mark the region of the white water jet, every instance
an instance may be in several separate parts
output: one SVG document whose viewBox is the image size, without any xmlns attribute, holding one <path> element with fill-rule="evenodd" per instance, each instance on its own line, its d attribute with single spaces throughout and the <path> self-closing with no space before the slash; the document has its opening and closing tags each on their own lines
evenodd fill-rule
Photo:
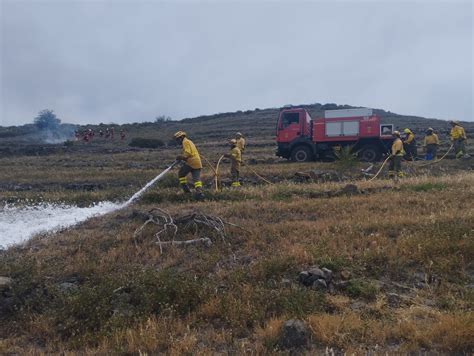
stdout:
<svg viewBox="0 0 474 356">
<path fill-rule="evenodd" d="M 149 182 L 140 190 L 133 195 L 129 200 L 124 203 L 123 204 L 120 208 L 123 208 L 128 206 L 136 200 L 150 187 L 157 181 L 159 180 L 169 171 L 179 162 L 175 161 L 167 168 L 157 176 Z"/>
<path fill-rule="evenodd" d="M 17 207 L 6 205 L 0 209 L 0 249 L 23 242 L 35 235 L 40 233 L 53 232 L 75 225 L 90 218 L 103 215 L 129 206 L 135 201 L 149 188 L 157 181 L 163 177 L 167 172 L 173 168 L 176 162 L 174 163 L 149 182 L 124 203 L 115 203 L 107 201 L 97 203 L 89 207 L 80 207 L 63 204 L 57 204 L 45 203 L 33 206 Z"/>
</svg>

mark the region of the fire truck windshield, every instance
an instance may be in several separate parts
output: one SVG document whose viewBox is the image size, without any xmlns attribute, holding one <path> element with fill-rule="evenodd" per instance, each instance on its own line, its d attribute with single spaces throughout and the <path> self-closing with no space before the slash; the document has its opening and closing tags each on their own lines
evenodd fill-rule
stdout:
<svg viewBox="0 0 474 356">
<path fill-rule="evenodd" d="M 283 114 L 282 112 L 281 127 L 283 128 L 287 127 L 292 124 L 298 124 L 299 122 L 299 113 L 297 112 L 284 112 Z"/>
</svg>

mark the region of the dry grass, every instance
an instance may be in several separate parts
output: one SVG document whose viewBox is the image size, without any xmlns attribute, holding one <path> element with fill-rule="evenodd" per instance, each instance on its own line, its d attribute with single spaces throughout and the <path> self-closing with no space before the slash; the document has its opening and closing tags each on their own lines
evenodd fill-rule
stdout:
<svg viewBox="0 0 474 356">
<path fill-rule="evenodd" d="M 444 352 L 472 352 L 474 338 L 471 289 L 474 254 L 473 223 L 474 175 L 460 163 L 448 162 L 433 170 L 420 170 L 403 180 L 352 181 L 363 193 L 352 195 L 338 192 L 349 182 L 318 182 L 296 183 L 291 179 L 296 171 L 337 167 L 320 163 L 290 164 L 275 161 L 251 166 L 265 177 L 277 177 L 280 183 L 274 185 L 248 184 L 239 191 L 206 192 L 208 201 L 197 203 L 183 196 L 170 181 L 149 191 L 136 206 L 99 218 L 95 218 L 53 236 L 36 237 L 23 246 L 11 248 L 0 255 L 0 275 L 14 278 L 12 293 L 14 307 L 0 317 L 0 352 L 32 353 L 139 354 L 208 354 L 213 352 L 263 354 L 277 351 L 282 322 L 295 317 L 305 320 L 311 331 L 312 341 L 309 352 L 321 352 L 326 346 L 358 354 L 370 350 L 385 352 L 425 350 Z M 51 201 L 89 202 L 105 199 L 122 199 L 153 177 L 177 151 L 165 150 L 161 152 L 143 152 L 87 157 L 76 156 L 71 167 L 58 156 L 52 156 L 49 162 L 27 158 L 0 160 L 7 169 L 0 172 L 0 182 L 39 183 L 32 191 L 2 191 L 0 199 L 43 197 Z M 227 243 L 216 239 L 211 247 L 166 248 L 162 255 L 149 233 L 136 248 L 131 235 L 143 222 L 137 212 L 145 212 L 158 205 L 176 217 L 197 210 L 245 227 L 245 231 L 229 226 Z M 312 265 L 326 266 L 334 271 L 338 281 L 342 271 L 350 273 L 349 287 L 331 294 L 316 292 L 297 283 L 298 273 Z M 48 185 L 92 181 L 105 186 L 95 191 L 73 191 Z M 59 285 L 73 279 L 79 288 L 71 293 L 63 293 Z M 424 273 L 432 282 L 417 287 L 414 273 Z M 223 148 L 209 146 L 209 160 L 215 160 Z M 398 293 L 402 301 L 398 306 L 389 303 L 390 293 Z M 212 172 L 207 168 L 203 176 L 205 183 L 212 184 Z M 266 148 L 247 158 L 264 159 Z M 456 166 L 453 175 L 440 169 Z M 362 164 L 353 171 L 355 179 Z M 130 167 L 132 161 L 143 167 Z"/>
</svg>

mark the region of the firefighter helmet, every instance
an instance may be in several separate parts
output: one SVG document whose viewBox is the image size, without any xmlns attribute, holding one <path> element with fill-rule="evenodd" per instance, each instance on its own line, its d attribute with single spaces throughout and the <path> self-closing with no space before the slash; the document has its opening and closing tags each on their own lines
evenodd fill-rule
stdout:
<svg viewBox="0 0 474 356">
<path fill-rule="evenodd" d="M 174 138 L 176 138 L 176 139 L 184 136 L 185 138 L 186 134 L 184 131 L 179 131 L 174 134 Z"/>
</svg>

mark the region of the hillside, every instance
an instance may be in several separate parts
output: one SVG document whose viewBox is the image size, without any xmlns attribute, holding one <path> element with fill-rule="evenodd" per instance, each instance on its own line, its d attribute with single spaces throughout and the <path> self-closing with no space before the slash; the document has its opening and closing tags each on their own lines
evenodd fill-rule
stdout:
<svg viewBox="0 0 474 356">
<path fill-rule="evenodd" d="M 177 121 L 169 121 L 157 123 L 148 122 L 119 125 L 90 125 L 78 126 L 79 131 L 90 127 L 98 132 L 101 128 L 104 132 L 107 127 L 114 127 L 116 132 L 116 142 L 95 139 L 87 148 L 83 145 L 76 145 L 76 147 L 67 147 L 67 151 L 104 152 L 108 150 L 122 151 L 127 150 L 127 145 L 134 137 L 159 139 L 168 144 L 174 132 L 184 129 L 197 143 L 221 143 L 232 137 L 237 131 L 243 132 L 251 143 L 261 145 L 274 145 L 275 129 L 279 108 L 270 109 L 259 109 L 187 118 Z M 61 152 L 65 150 L 63 143 L 50 144 L 38 132 L 33 125 L 26 125 L 19 127 L 0 127 L 0 155 L 23 155 L 50 154 L 56 152 Z M 432 127 L 439 132 L 442 138 L 446 136 L 450 126 L 446 121 L 419 117 L 396 114 L 382 110 L 376 108 L 375 112 L 382 118 L 382 123 L 393 123 L 396 129 L 401 130 L 406 127 L 410 127 L 416 134 L 422 136 L 427 127 Z M 313 104 L 311 105 L 298 105 L 307 109 L 313 117 L 321 116 L 324 110 L 351 108 L 353 106 L 330 104 Z M 64 125 L 63 131 L 58 137 L 73 139 L 74 125 Z M 474 135 L 474 122 L 462 122 L 468 135 Z M 118 138 L 118 133 L 123 128 L 127 134 L 126 140 L 122 143 Z M 64 132 L 70 132 L 66 137 Z"/>
</svg>

